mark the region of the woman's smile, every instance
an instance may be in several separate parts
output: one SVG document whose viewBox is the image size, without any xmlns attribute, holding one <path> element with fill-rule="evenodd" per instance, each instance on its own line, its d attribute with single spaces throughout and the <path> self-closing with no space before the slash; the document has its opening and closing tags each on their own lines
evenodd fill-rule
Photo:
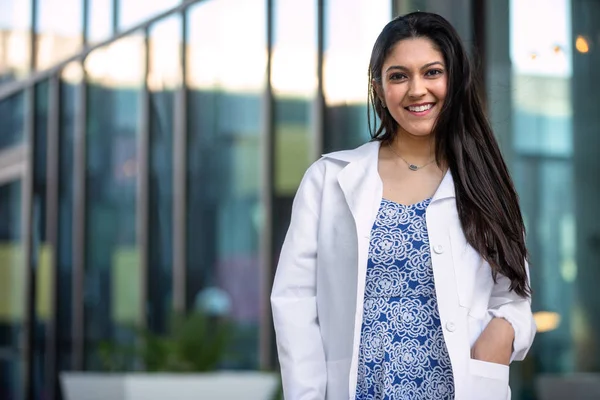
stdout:
<svg viewBox="0 0 600 400">
<path fill-rule="evenodd" d="M 416 104 L 405 107 L 404 108 L 411 114 L 418 117 L 428 115 L 437 103 L 426 103 Z"/>
</svg>

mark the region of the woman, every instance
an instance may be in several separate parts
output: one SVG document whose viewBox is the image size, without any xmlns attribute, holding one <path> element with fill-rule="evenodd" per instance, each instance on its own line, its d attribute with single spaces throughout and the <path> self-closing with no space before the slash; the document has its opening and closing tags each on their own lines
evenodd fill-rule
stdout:
<svg viewBox="0 0 600 400">
<path fill-rule="evenodd" d="M 315 399 L 509 399 L 508 373 L 510 361 L 524 359 L 536 333 L 531 311 L 524 226 L 514 187 L 484 112 L 467 55 L 455 30 L 444 18 L 434 14 L 419 12 L 396 18 L 383 29 L 374 46 L 369 67 L 369 99 L 378 121 L 372 132 L 373 140 L 357 149 L 326 154 L 308 169 L 297 193 L 293 207 L 291 223 L 281 254 L 271 297 L 284 390 L 286 400 Z"/>
</svg>

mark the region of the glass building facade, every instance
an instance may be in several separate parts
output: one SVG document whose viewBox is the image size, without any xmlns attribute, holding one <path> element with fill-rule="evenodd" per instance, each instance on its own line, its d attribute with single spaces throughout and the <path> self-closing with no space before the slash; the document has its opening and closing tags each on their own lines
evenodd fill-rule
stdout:
<svg viewBox="0 0 600 400">
<path fill-rule="evenodd" d="M 222 369 L 277 369 L 268 298 L 277 257 L 289 222 L 292 200 L 305 169 L 323 153 L 357 146 L 369 139 L 366 114 L 367 68 L 372 45 L 382 26 L 394 16 L 416 10 L 439 12 L 451 21 L 478 60 L 490 119 L 516 183 L 526 221 L 538 335 L 528 358 L 510 369 L 514 399 L 546 399 L 542 379 L 600 372 L 600 233 L 600 134 L 600 84 L 594 73 L 600 65 L 600 2 L 588 0 L 235 0 L 26 0 L 1 0 L 0 5 L 0 398 L 14 400 L 61 399 L 58 377 L 61 371 L 102 371 L 101 343 L 134 344 L 133 324 L 165 333 L 172 315 L 216 302 L 233 323 L 234 331 Z M 128 360 L 131 371 L 140 368 L 134 360 Z"/>
</svg>

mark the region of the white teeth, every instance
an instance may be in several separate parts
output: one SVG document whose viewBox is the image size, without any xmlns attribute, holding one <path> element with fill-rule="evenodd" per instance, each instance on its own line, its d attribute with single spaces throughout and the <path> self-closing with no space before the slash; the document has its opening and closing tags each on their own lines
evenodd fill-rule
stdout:
<svg viewBox="0 0 600 400">
<path fill-rule="evenodd" d="M 433 106 L 433 104 L 426 104 L 428 105 L 416 106 L 410 106 L 408 107 L 409 111 L 416 112 L 422 112 L 431 109 Z"/>
</svg>

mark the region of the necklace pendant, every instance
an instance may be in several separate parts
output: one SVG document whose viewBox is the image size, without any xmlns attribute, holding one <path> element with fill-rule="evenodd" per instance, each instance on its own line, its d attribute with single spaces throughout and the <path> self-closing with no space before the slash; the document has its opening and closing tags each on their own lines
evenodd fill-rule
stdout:
<svg viewBox="0 0 600 400">
<path fill-rule="evenodd" d="M 417 171 L 419 169 L 418 166 L 417 166 L 413 164 L 409 164 L 409 169 L 413 171 Z"/>
</svg>

